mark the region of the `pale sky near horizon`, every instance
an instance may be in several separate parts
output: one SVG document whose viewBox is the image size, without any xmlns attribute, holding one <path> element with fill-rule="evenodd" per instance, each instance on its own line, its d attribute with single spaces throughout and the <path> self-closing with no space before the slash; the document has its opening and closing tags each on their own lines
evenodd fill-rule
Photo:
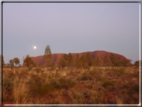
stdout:
<svg viewBox="0 0 142 107">
<path fill-rule="evenodd" d="M 26 55 L 35 56 L 43 55 L 47 45 L 50 45 L 51 51 L 53 53 L 76 53 L 80 52 L 102 50 L 117 53 L 123 55 L 127 58 L 132 60 L 133 62 L 139 59 L 139 3 L 4 3 L 3 6 L 3 51 L 4 59 L 5 63 L 8 63 L 10 59 L 17 57 L 19 58 L 22 65 L 22 60 Z M 33 49 L 34 45 L 38 48 L 35 50 Z"/>
</svg>

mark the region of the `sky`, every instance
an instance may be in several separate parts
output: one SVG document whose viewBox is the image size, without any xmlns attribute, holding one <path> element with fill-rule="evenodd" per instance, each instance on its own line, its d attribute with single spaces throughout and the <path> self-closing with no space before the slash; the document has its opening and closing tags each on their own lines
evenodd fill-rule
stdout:
<svg viewBox="0 0 142 107">
<path fill-rule="evenodd" d="M 139 59 L 139 3 L 4 3 L 3 6 L 3 54 L 5 63 L 9 63 L 9 60 L 18 57 L 22 65 L 23 57 L 26 57 L 26 55 L 35 56 L 44 55 L 44 52 L 47 45 L 49 45 L 52 53 L 77 53 L 89 51 L 93 51 L 102 50 L 117 53 L 122 55 L 129 59 L 132 59 L 133 62 Z M 36 49 L 32 48 L 36 45 Z"/>
</svg>

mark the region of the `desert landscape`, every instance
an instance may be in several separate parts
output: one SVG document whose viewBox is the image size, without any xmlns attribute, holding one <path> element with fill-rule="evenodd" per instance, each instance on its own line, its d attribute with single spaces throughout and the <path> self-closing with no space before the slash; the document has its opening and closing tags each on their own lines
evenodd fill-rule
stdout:
<svg viewBox="0 0 142 107">
<path fill-rule="evenodd" d="M 84 1 L 78 1 L 73 1 L 1 1 L 2 18 L 1 22 L 2 32 L 2 39 L 0 42 L 1 46 L 0 65 L 1 66 L 2 90 L 0 94 L 2 98 L 2 106 L 58 106 L 75 106 L 74 104 L 78 104 L 76 106 L 101 106 L 99 107 L 108 106 L 140 106 L 141 94 L 141 85 L 141 66 L 142 62 L 140 48 L 141 31 L 140 24 L 141 14 L 140 10 L 141 8 L 140 1 Z"/>
<path fill-rule="evenodd" d="M 130 63 L 130 61 L 121 55 L 104 51 L 99 51 L 68 54 L 47 54 L 45 49 L 45 55 L 42 56 L 32 57 L 27 56 L 24 60 L 23 65 L 15 67 L 11 63 L 9 67 L 5 65 L 3 68 L 3 104 L 139 104 L 139 67 Z M 51 48 L 46 48 L 48 52 Z"/>
</svg>

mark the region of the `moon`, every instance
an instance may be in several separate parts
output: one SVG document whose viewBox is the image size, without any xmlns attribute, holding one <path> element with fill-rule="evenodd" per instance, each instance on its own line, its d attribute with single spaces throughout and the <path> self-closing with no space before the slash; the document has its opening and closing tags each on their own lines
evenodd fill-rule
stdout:
<svg viewBox="0 0 142 107">
<path fill-rule="evenodd" d="M 36 49 L 38 47 L 35 46 L 32 48 Z"/>
</svg>

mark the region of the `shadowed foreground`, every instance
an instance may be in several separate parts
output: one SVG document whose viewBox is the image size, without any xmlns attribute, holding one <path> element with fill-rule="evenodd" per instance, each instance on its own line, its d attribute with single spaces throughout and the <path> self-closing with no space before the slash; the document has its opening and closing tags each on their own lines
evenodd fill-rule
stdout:
<svg viewBox="0 0 142 107">
<path fill-rule="evenodd" d="M 3 71 L 3 103 L 6 104 L 10 104 L 8 103 L 15 104 L 138 104 L 139 102 L 139 72 L 138 68 L 131 67 L 123 68 L 119 67 L 115 68 L 116 67 L 110 68 L 104 68 L 102 67 L 88 70 L 82 69 L 78 69 L 70 70 L 66 68 L 62 70 L 47 70 L 47 68 L 43 68 L 37 67 L 29 71 L 27 68 L 16 68 L 12 70 L 9 68 L 4 68 Z"/>
</svg>

